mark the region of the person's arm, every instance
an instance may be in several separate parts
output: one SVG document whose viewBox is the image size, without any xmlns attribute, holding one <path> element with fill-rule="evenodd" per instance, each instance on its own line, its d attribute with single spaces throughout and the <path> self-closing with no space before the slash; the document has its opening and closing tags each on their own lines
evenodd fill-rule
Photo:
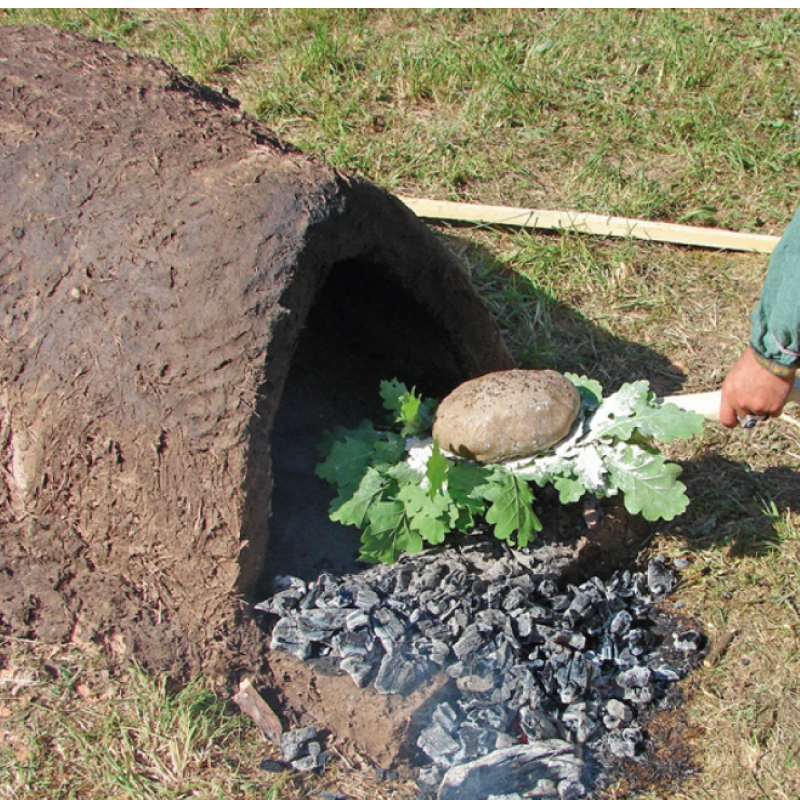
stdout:
<svg viewBox="0 0 800 800">
<path fill-rule="evenodd" d="M 720 411 L 720 421 L 729 428 L 735 426 L 739 419 L 751 415 L 758 417 L 779 415 L 791 390 L 800 357 L 800 211 L 797 211 L 771 257 L 761 297 L 751 319 L 750 346 L 731 369 L 723 384 Z"/>
</svg>

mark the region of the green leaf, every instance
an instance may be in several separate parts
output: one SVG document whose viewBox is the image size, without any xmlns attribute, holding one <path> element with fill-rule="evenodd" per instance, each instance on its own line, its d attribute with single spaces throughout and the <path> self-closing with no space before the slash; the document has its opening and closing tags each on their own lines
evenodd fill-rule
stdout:
<svg viewBox="0 0 800 800">
<path fill-rule="evenodd" d="M 374 441 L 358 438 L 347 437 L 342 441 L 336 441 L 333 445 L 327 459 L 316 467 L 315 471 L 318 476 L 335 486 L 340 494 L 347 497 L 351 496 L 358 486 L 367 469 L 370 465 L 374 454 Z"/>
<path fill-rule="evenodd" d="M 334 500 L 331 506 L 330 519 L 345 525 L 352 525 L 361 529 L 366 526 L 371 507 L 382 498 L 387 487 L 387 479 L 379 470 L 373 467 L 368 469 L 357 488 L 350 499 L 343 499 L 341 495 Z"/>
<path fill-rule="evenodd" d="M 449 496 L 440 493 L 432 496 L 420 485 L 406 484 L 398 491 L 397 500 L 403 503 L 408 516 L 410 528 L 418 532 L 429 544 L 440 544 L 455 523 L 458 517 L 458 512 Z"/>
<path fill-rule="evenodd" d="M 472 515 L 483 515 L 486 505 L 481 490 L 489 481 L 493 473 L 490 469 L 470 462 L 454 462 L 450 467 L 448 474 L 448 493 L 458 506 L 468 511 Z"/>
<path fill-rule="evenodd" d="M 362 534 L 362 546 L 360 554 L 363 559 L 368 561 L 390 563 L 396 561 L 403 552 L 415 554 L 422 550 L 423 540 L 419 533 L 411 529 L 404 503 L 394 500 L 375 503 L 370 509 L 368 525 Z"/>
<path fill-rule="evenodd" d="M 402 436 L 427 435 L 432 427 L 434 403 L 417 395 L 415 389 L 408 390 L 405 384 L 394 379 L 390 381 L 383 381 L 380 386 L 380 394 L 383 400 L 383 405 L 392 415 L 392 421 L 401 428 Z"/>
<path fill-rule="evenodd" d="M 403 399 L 408 393 L 408 389 L 406 385 L 396 379 L 380 382 L 379 392 L 383 402 L 383 406 L 396 417 L 401 413 L 403 403 Z"/>
<path fill-rule="evenodd" d="M 321 440 L 317 448 L 320 455 L 323 459 L 327 459 L 335 443 L 348 439 L 358 439 L 366 441 L 374 441 L 381 437 L 381 433 L 377 431 L 370 420 L 363 420 L 356 429 L 348 429 L 342 426 L 337 426 L 330 430 L 324 432 Z"/>
<path fill-rule="evenodd" d="M 603 392 L 601 384 L 597 381 L 584 376 L 579 376 L 572 373 L 565 373 L 563 376 L 575 385 L 579 392 L 581 400 L 581 405 L 587 414 L 593 412 L 599 405 L 603 398 Z"/>
<path fill-rule="evenodd" d="M 677 479 L 682 470 L 677 464 L 667 462 L 666 458 L 660 453 L 652 454 L 635 445 L 621 444 L 609 451 L 606 460 L 612 483 L 624 493 L 624 503 L 627 510 L 635 515 L 640 513 L 649 521 L 672 519 L 685 511 L 689 502 L 685 492 L 685 486 Z"/>
<path fill-rule="evenodd" d="M 371 460 L 372 464 L 386 463 L 387 464 L 394 464 L 402 460 L 405 455 L 405 439 L 400 435 L 389 432 L 382 432 L 382 439 L 376 439 L 374 443 L 374 456 Z"/>
<path fill-rule="evenodd" d="M 532 508 L 533 495 L 527 482 L 508 471 L 497 469 L 492 477 L 490 484 L 482 489 L 482 496 L 492 504 L 485 516 L 487 522 L 495 526 L 494 534 L 498 539 L 507 540 L 513 545 L 515 535 L 517 547 L 525 547 L 534 537 L 533 531 L 542 531 L 542 525 Z"/>
<path fill-rule="evenodd" d="M 574 477 L 561 475 L 555 477 L 552 482 L 553 486 L 559 492 L 559 501 L 564 504 L 575 503 L 586 494 L 587 490 L 583 483 L 578 479 Z"/>
<path fill-rule="evenodd" d="M 608 397 L 601 403 L 590 422 L 590 431 L 587 441 L 602 439 L 630 440 L 637 432 L 647 438 L 654 438 L 667 443 L 680 439 L 686 439 L 703 431 L 703 417 L 693 412 L 684 411 L 672 404 L 657 405 L 646 381 L 639 381 L 631 384 L 626 384 L 616 393 Z"/>
<path fill-rule="evenodd" d="M 437 493 L 441 493 L 445 484 L 450 467 L 450 463 L 447 458 L 443 455 L 438 445 L 438 441 L 434 440 L 432 453 L 426 466 L 426 476 L 430 485 L 429 493 L 432 495 Z"/>
</svg>

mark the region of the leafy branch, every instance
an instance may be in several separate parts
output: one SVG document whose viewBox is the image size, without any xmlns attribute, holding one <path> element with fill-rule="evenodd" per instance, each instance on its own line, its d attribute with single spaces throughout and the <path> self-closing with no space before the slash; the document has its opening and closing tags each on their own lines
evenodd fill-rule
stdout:
<svg viewBox="0 0 800 800">
<path fill-rule="evenodd" d="M 330 519 L 362 530 L 362 560 L 393 562 L 404 552 L 417 553 L 427 544 L 441 544 L 449 533 L 470 531 L 481 517 L 492 527 L 496 537 L 518 547 L 527 547 L 543 527 L 534 510 L 531 484 L 555 486 L 562 503 L 576 502 L 587 492 L 603 498 L 623 492 L 625 508 L 650 520 L 670 519 L 683 512 L 688 504 L 684 485 L 677 479 L 682 469 L 666 460 L 651 443 L 691 437 L 702 429 L 702 417 L 668 405 L 659 406 L 645 381 L 628 384 L 605 400 L 598 382 L 568 374 L 582 396 L 581 414 L 571 434 L 550 453 L 512 462 L 484 465 L 447 456 L 429 436 L 436 404 L 421 397 L 397 380 L 381 382 L 380 393 L 389 415 L 388 426 L 378 429 L 368 420 L 355 429 L 338 428 L 328 433 L 319 448 L 323 459 L 315 472 L 338 490 L 330 510 Z"/>
</svg>

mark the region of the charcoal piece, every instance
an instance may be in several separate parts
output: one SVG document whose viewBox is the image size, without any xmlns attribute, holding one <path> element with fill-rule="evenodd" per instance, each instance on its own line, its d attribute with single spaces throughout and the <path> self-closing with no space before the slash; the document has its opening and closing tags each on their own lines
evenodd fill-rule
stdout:
<svg viewBox="0 0 800 800">
<path fill-rule="evenodd" d="M 558 588 L 556 584 L 553 580 L 547 578 L 539 582 L 536 591 L 542 598 L 548 600 L 554 597 L 558 593 Z"/>
<path fill-rule="evenodd" d="M 539 644 L 546 642 L 552 642 L 556 632 L 555 628 L 539 623 L 535 623 L 532 631 L 528 638 L 528 643 Z"/>
<path fill-rule="evenodd" d="M 374 657 L 351 656 L 347 656 L 340 661 L 340 666 L 353 680 L 357 687 L 363 688 L 368 684 L 376 665 L 377 661 Z"/>
<path fill-rule="evenodd" d="M 602 640 L 599 654 L 601 661 L 613 661 L 617 659 L 619 652 L 617 644 L 611 638 L 607 637 Z"/>
<path fill-rule="evenodd" d="M 559 686 L 559 695 L 563 703 L 569 705 L 586 693 L 595 675 L 595 668 L 579 651 L 565 664 L 555 671 L 555 678 Z"/>
<path fill-rule="evenodd" d="M 486 607 L 492 609 L 500 609 L 504 598 L 505 586 L 501 584 L 490 584 L 485 592 L 483 596 Z"/>
<path fill-rule="evenodd" d="M 435 567 L 424 571 L 420 574 L 418 574 L 412 584 L 412 588 L 415 592 L 420 593 L 426 590 L 432 590 L 439 587 L 441 580 L 440 570 Z"/>
<path fill-rule="evenodd" d="M 586 650 L 586 637 L 581 633 L 577 631 L 556 631 L 552 636 L 551 640 L 553 643 L 569 647 L 574 650 L 581 651 Z"/>
<path fill-rule="evenodd" d="M 495 687 L 495 680 L 490 676 L 481 676 L 473 674 L 461 674 L 456 679 L 456 686 L 462 692 L 477 694 L 486 694 L 493 691 Z"/>
<path fill-rule="evenodd" d="M 512 571 L 512 566 L 502 559 L 496 559 L 484 571 L 484 578 L 488 581 L 497 585 L 501 585 L 506 581 L 502 580 L 507 577 Z"/>
<path fill-rule="evenodd" d="M 517 615 L 513 618 L 517 636 L 520 640 L 525 641 L 529 639 L 534 629 L 533 619 L 529 612 L 525 612 Z"/>
<path fill-rule="evenodd" d="M 329 751 L 323 751 L 321 744 L 318 741 L 312 740 L 306 743 L 307 754 L 291 761 L 290 766 L 297 771 L 302 772 L 310 772 L 323 767 L 329 758 Z"/>
<path fill-rule="evenodd" d="M 476 624 L 473 624 L 466 627 L 463 633 L 453 646 L 453 652 L 459 660 L 463 660 L 473 653 L 482 645 L 484 640 L 482 634 L 480 633 Z"/>
<path fill-rule="evenodd" d="M 308 588 L 307 583 L 298 577 L 287 575 L 276 575 L 272 580 L 273 591 L 276 593 L 291 589 L 296 590 L 303 593 L 307 592 Z"/>
<path fill-rule="evenodd" d="M 364 657 L 374 650 L 375 646 L 375 639 L 371 631 L 365 627 L 356 632 L 340 632 L 333 637 L 331 642 L 333 646 L 334 652 L 338 657 L 342 658 L 350 656 L 357 656 Z"/>
<path fill-rule="evenodd" d="M 645 706 L 651 703 L 655 697 L 655 692 L 651 686 L 646 686 L 642 687 L 638 687 L 626 688 L 623 692 L 623 698 L 628 701 L 637 706 Z"/>
<path fill-rule="evenodd" d="M 596 736 L 601 730 L 601 724 L 598 714 L 599 708 L 594 704 L 582 702 L 577 702 L 567 707 L 561 715 L 562 722 L 573 735 L 578 743 L 586 743 Z"/>
<path fill-rule="evenodd" d="M 443 597 L 436 598 L 428 601 L 425 606 L 428 612 L 436 617 L 443 618 L 452 610 L 453 605 L 450 601 Z"/>
<path fill-rule="evenodd" d="M 319 796 L 319 800 L 348 800 L 348 795 L 342 793 L 336 792 L 322 792 Z"/>
<path fill-rule="evenodd" d="M 354 602 L 355 607 L 363 611 L 369 611 L 376 607 L 380 602 L 380 599 L 377 593 L 368 587 L 360 586 L 357 591 Z"/>
<path fill-rule="evenodd" d="M 353 608 L 355 601 L 355 594 L 359 588 L 352 582 L 335 585 L 335 587 L 331 586 L 330 589 L 317 599 L 317 604 L 319 608 Z"/>
<path fill-rule="evenodd" d="M 506 729 L 510 723 L 512 715 L 508 709 L 496 706 L 491 706 L 479 705 L 467 711 L 466 718 L 467 722 L 496 731 Z"/>
<path fill-rule="evenodd" d="M 309 754 L 309 744 L 317 738 L 318 732 L 317 728 L 313 726 L 292 729 L 283 733 L 280 738 L 280 749 L 282 761 L 290 763 Z"/>
<path fill-rule="evenodd" d="M 565 618 L 570 627 L 574 627 L 579 623 L 596 613 L 598 602 L 597 598 L 593 597 L 591 593 L 579 590 L 577 590 L 565 613 Z"/>
<path fill-rule="evenodd" d="M 651 600 L 650 595 L 650 591 L 646 574 L 638 573 L 631 578 L 631 589 L 633 593 L 633 597 L 638 600 L 643 602 L 645 605 L 649 605 Z"/>
<path fill-rule="evenodd" d="M 478 611 L 475 615 L 475 622 L 479 631 L 484 632 L 491 632 L 495 630 L 499 630 L 504 629 L 509 618 L 506 614 L 496 609 L 485 609 Z"/>
<path fill-rule="evenodd" d="M 554 614 L 552 608 L 542 604 L 532 604 L 527 607 L 527 612 L 534 621 L 538 623 L 547 624 L 551 623 L 554 618 Z"/>
<path fill-rule="evenodd" d="M 442 668 L 444 668 L 450 656 L 451 650 L 449 644 L 435 639 L 431 639 L 424 642 L 414 643 L 417 655 L 425 655 L 435 664 Z"/>
<path fill-rule="evenodd" d="M 457 710 L 449 702 L 441 702 L 434 710 L 432 717 L 432 722 L 441 725 L 442 728 L 450 734 L 457 728 L 459 715 Z"/>
<path fill-rule="evenodd" d="M 561 595 L 556 595 L 552 598 L 551 602 L 553 610 L 557 612 L 562 612 L 567 610 L 572 602 L 572 598 L 567 594 L 559 594 Z"/>
<path fill-rule="evenodd" d="M 677 670 L 665 665 L 660 665 L 652 668 L 652 672 L 654 680 L 665 682 L 676 682 L 682 679 L 685 675 L 685 670 L 681 669 Z"/>
<path fill-rule="evenodd" d="M 607 729 L 611 730 L 621 728 L 625 728 L 632 721 L 634 714 L 631 708 L 622 701 L 615 699 L 610 699 L 605 704 L 603 716 L 603 723 Z"/>
<path fill-rule="evenodd" d="M 460 744 L 453 736 L 438 723 L 433 723 L 422 731 L 417 740 L 417 747 L 421 750 L 435 763 L 442 766 L 451 766 L 452 762 L 452 756 L 460 750 Z"/>
<path fill-rule="evenodd" d="M 312 642 L 307 633 L 297 619 L 287 617 L 279 619 L 272 632 L 270 649 L 287 653 L 302 660 L 310 659 L 312 652 Z"/>
<path fill-rule="evenodd" d="M 609 736 L 607 741 L 608 749 L 614 757 L 621 759 L 625 758 L 634 760 L 644 751 L 644 738 L 640 729 L 634 725 L 620 732 Z"/>
<path fill-rule="evenodd" d="M 360 629 L 367 627 L 370 623 L 370 617 L 364 610 L 358 609 L 359 610 L 350 611 L 345 618 L 345 629 L 350 632 L 354 632 Z"/>
<path fill-rule="evenodd" d="M 381 661 L 374 684 L 375 690 L 381 694 L 391 694 L 406 695 L 412 692 L 425 682 L 435 671 L 435 666 L 427 658 L 415 656 L 410 653 L 399 650 L 394 654 L 386 654 Z"/>
<path fill-rule="evenodd" d="M 631 652 L 635 656 L 642 656 L 650 649 L 653 643 L 653 637 L 650 632 L 641 628 L 633 628 L 626 637 L 627 645 Z"/>
<path fill-rule="evenodd" d="M 523 591 L 526 599 L 530 598 L 536 588 L 537 584 L 532 575 L 526 572 L 520 575 L 515 576 L 510 582 L 512 586 Z"/>
<path fill-rule="evenodd" d="M 691 654 L 699 652 L 705 645 L 705 637 L 697 631 L 690 630 L 674 634 L 674 645 L 677 650 L 687 654 Z"/>
<path fill-rule="evenodd" d="M 444 773 L 440 767 L 434 764 L 424 766 L 418 771 L 416 779 L 417 784 L 426 787 L 434 789 L 438 788 Z"/>
<path fill-rule="evenodd" d="M 617 685 L 625 689 L 637 688 L 641 688 L 649 685 L 652 678 L 651 670 L 645 666 L 637 666 L 621 672 L 617 675 L 616 680 Z"/>
<path fill-rule="evenodd" d="M 456 661 L 446 667 L 445 672 L 451 678 L 458 680 L 464 676 L 472 674 L 468 665 L 461 661 Z"/>
<path fill-rule="evenodd" d="M 452 632 L 450 626 L 437 619 L 421 618 L 417 624 L 419 631 L 427 638 L 449 644 L 453 641 L 454 637 Z"/>
<path fill-rule="evenodd" d="M 320 608 L 309 609 L 299 612 L 299 618 L 307 627 L 309 631 L 331 634 L 344 628 L 346 619 L 351 611 L 347 609 L 332 607 L 318 607 Z"/>
<path fill-rule="evenodd" d="M 288 767 L 284 762 L 272 759 L 264 759 L 259 763 L 259 768 L 270 773 L 277 773 L 285 771 Z"/>
<path fill-rule="evenodd" d="M 509 702 L 513 693 L 513 687 L 507 681 L 502 681 L 498 687 L 490 694 L 490 702 L 510 707 L 510 703 Z"/>
<path fill-rule="evenodd" d="M 373 629 L 376 636 L 381 642 L 387 654 L 391 655 L 394 653 L 397 646 L 402 640 L 405 634 L 405 626 L 397 616 L 389 609 L 385 607 L 381 607 L 375 610 L 373 617 Z"/>
<path fill-rule="evenodd" d="M 320 766 L 318 757 L 314 755 L 307 755 L 291 762 L 290 766 L 295 770 L 299 772 L 310 772 L 315 770 Z"/>
<path fill-rule="evenodd" d="M 501 606 L 504 611 L 509 612 L 514 610 L 523 606 L 527 598 L 527 593 L 518 587 L 513 587 L 507 594 L 503 600 Z"/>
<path fill-rule="evenodd" d="M 578 751 L 571 745 L 556 740 L 547 742 L 537 742 L 500 749 L 472 762 L 452 767 L 444 776 L 439 791 L 438 800 L 473 800 L 493 794 L 524 794 L 535 787 L 540 781 L 549 780 L 559 785 L 565 781 L 579 783 L 584 765 Z"/>
<path fill-rule="evenodd" d="M 470 722 L 464 722 L 458 729 L 458 739 L 460 746 L 460 754 L 462 757 L 461 761 L 472 761 L 484 755 L 491 750 L 496 740 L 496 735 L 494 731 Z"/>
<path fill-rule="evenodd" d="M 532 671 L 523 665 L 513 665 L 509 671 L 508 681 L 512 688 L 513 696 L 509 703 L 510 707 L 515 708 L 519 708 L 527 704 L 537 705 L 541 694 Z"/>
<path fill-rule="evenodd" d="M 559 738 L 558 728 L 554 720 L 541 708 L 524 707 L 520 709 L 519 716 L 520 727 L 529 740 L 546 740 Z"/>
<path fill-rule="evenodd" d="M 631 614 L 626 610 L 621 610 L 613 616 L 609 625 L 609 629 L 612 634 L 617 637 L 623 637 L 627 635 L 631 628 L 633 621 Z"/>
<path fill-rule="evenodd" d="M 647 569 L 647 584 L 650 591 L 657 596 L 662 596 L 672 592 L 676 588 L 678 581 L 677 577 L 673 571 L 666 565 L 666 559 L 662 556 L 657 556 L 649 561 Z"/>
<path fill-rule="evenodd" d="M 567 778 L 559 782 L 557 788 L 557 793 L 559 800 L 580 800 L 587 796 L 587 790 L 584 784 L 578 779 Z"/>
<path fill-rule="evenodd" d="M 299 607 L 300 602 L 306 593 L 305 585 L 301 580 L 302 588 L 290 587 L 276 593 L 271 597 L 254 606 L 255 610 L 273 614 L 280 616 L 284 616 Z"/>
<path fill-rule="evenodd" d="M 454 637 L 458 637 L 471 621 L 470 613 L 460 606 L 458 601 L 452 600 L 449 609 L 441 619 L 448 619 Z"/>
</svg>

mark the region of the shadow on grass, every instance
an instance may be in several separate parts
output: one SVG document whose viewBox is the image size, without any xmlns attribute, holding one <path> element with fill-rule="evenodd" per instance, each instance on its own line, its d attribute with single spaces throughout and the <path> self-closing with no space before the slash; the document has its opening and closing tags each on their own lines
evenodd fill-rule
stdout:
<svg viewBox="0 0 800 800">
<path fill-rule="evenodd" d="M 491 251 L 479 243 L 451 232 L 444 238 L 469 261 L 473 268 L 472 281 L 500 324 L 507 344 L 519 368 L 550 369 L 581 374 L 598 380 L 607 393 L 616 391 L 623 383 L 646 379 L 659 395 L 679 392 L 687 377 L 665 357 L 646 345 L 619 338 L 537 285 L 526 276 L 517 272 L 495 257 Z"/>
<path fill-rule="evenodd" d="M 797 471 L 787 466 L 770 467 L 762 471 L 754 471 L 747 464 L 730 460 L 718 454 L 707 454 L 695 460 L 682 463 L 684 471 L 680 479 L 686 484 L 691 503 L 687 512 L 667 526 L 667 532 L 680 537 L 693 550 L 727 547 L 730 557 L 756 556 L 765 555 L 780 544 L 780 536 L 775 526 L 776 518 L 788 511 L 800 509 L 800 478 Z"/>
</svg>

